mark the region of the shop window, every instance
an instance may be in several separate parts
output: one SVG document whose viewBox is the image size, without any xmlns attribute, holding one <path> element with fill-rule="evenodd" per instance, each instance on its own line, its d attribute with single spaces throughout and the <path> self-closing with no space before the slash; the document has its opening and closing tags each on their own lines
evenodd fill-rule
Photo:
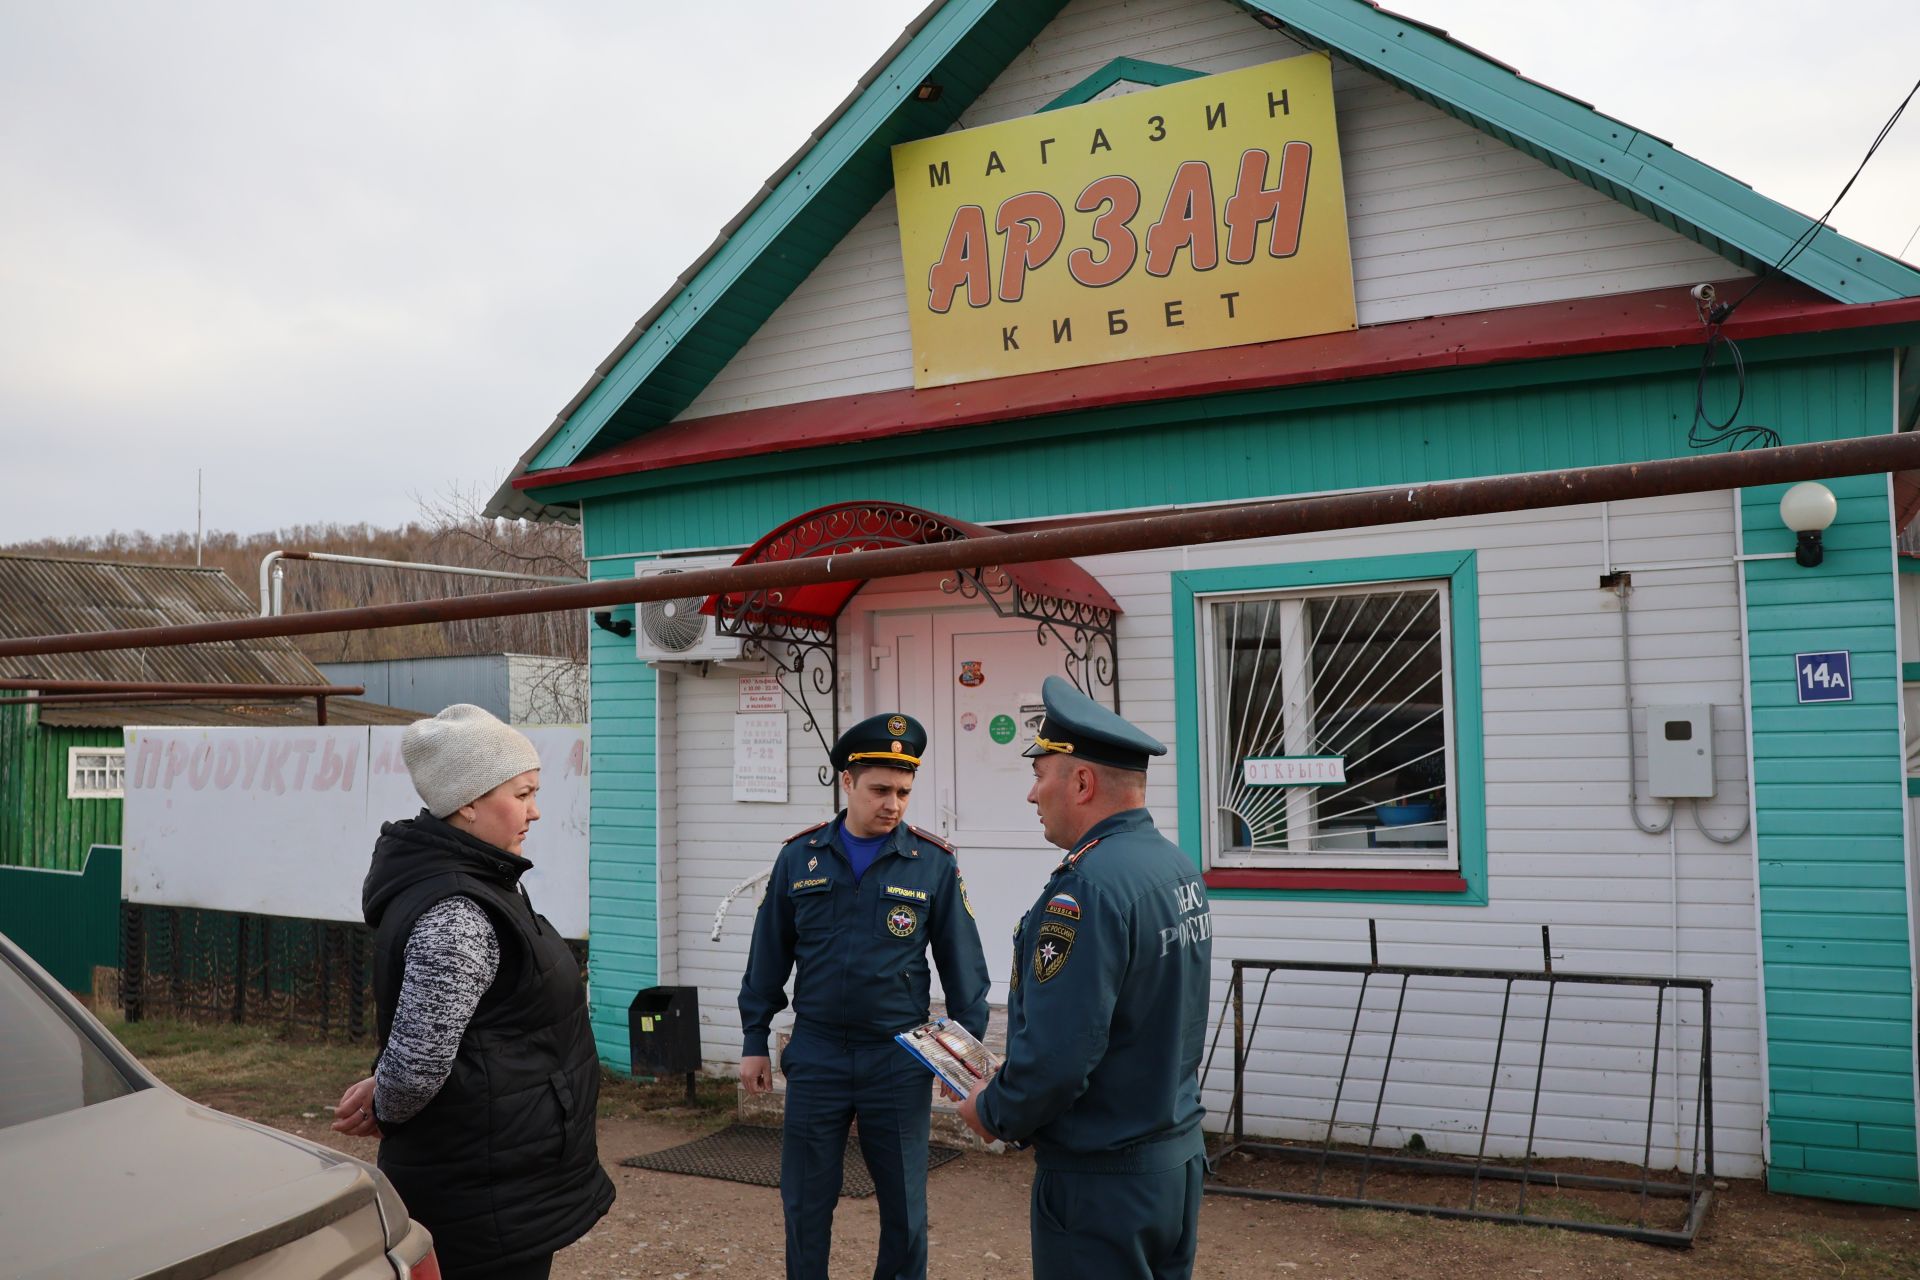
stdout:
<svg viewBox="0 0 1920 1280">
<path fill-rule="evenodd" d="M 1472 553 L 1428 553 L 1404 556 L 1194 571 L 1174 575 L 1175 631 L 1181 742 L 1194 744 L 1181 758 L 1181 839 L 1215 888 L 1380 896 L 1449 894 L 1464 903 L 1485 901 L 1485 832 L 1479 701 L 1477 584 Z"/>
<path fill-rule="evenodd" d="M 73 799 L 120 799 L 124 797 L 124 747 L 73 747 L 68 751 L 68 798 Z"/>
<path fill-rule="evenodd" d="M 1455 867 L 1449 779 L 1448 584 L 1427 580 L 1327 590 L 1202 598 L 1206 653 L 1209 843 L 1214 866 L 1365 867 L 1383 865 L 1429 869 Z"/>
</svg>

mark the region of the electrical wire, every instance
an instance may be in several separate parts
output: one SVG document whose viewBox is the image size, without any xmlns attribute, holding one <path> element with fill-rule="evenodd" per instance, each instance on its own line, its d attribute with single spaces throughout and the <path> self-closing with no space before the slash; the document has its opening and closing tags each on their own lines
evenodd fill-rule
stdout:
<svg viewBox="0 0 1920 1280">
<path fill-rule="evenodd" d="M 1909 104 L 1920 90 L 1920 79 L 1914 84 L 1875 136 L 1864 156 L 1825 212 L 1794 241 L 1779 261 L 1734 302 L 1717 311 L 1714 318 L 1717 323 L 1722 323 L 1769 281 L 1782 273 L 1811 245 L 1891 132 Z"/>
<path fill-rule="evenodd" d="M 1729 836 L 1720 836 L 1706 826 L 1700 815 L 1700 803 L 1697 798 L 1690 801 L 1693 820 L 1700 833 L 1718 845 L 1731 845 L 1736 843 L 1745 835 L 1751 824 L 1752 818 L 1750 809 L 1740 828 Z"/>
<path fill-rule="evenodd" d="M 1707 343 L 1697 375 L 1694 414 L 1687 441 L 1690 448 L 1706 450 L 1731 441 L 1731 452 L 1760 447 L 1778 447 L 1782 442 L 1779 433 L 1771 428 L 1757 425 L 1736 425 L 1746 394 L 1746 366 L 1738 345 L 1724 336 L 1720 323 L 1703 315 L 1707 325 Z M 1715 422 L 1706 407 L 1708 377 L 1718 362 L 1718 351 L 1723 345 L 1731 358 L 1736 380 L 1736 396 L 1734 406 L 1724 420 Z"/>
<path fill-rule="evenodd" d="M 1688 447 L 1698 450 L 1727 445 L 1731 452 L 1782 445 L 1782 435 L 1772 428 L 1753 424 L 1737 425 L 1746 394 L 1746 367 L 1738 345 L 1724 334 L 1723 326 L 1745 302 L 1772 280 L 1782 276 L 1797 258 L 1809 248 L 1889 135 L 1920 88 L 1918 79 L 1875 136 L 1864 156 L 1827 209 L 1792 242 L 1777 263 L 1761 272 L 1759 278 L 1738 298 L 1727 304 L 1697 303 L 1706 333 L 1706 343 L 1696 381 L 1695 408 L 1687 439 Z M 1706 408 L 1707 383 L 1723 345 L 1731 359 L 1736 385 L 1735 405 L 1723 420 L 1716 421 Z"/>
<path fill-rule="evenodd" d="M 1643 822 L 1638 811 L 1635 742 L 1633 727 L 1633 703 L 1627 597 L 1631 589 L 1623 575 L 1617 591 L 1620 603 L 1620 630 L 1625 698 L 1626 741 L 1628 749 L 1628 771 L 1629 811 L 1635 826 L 1645 834 L 1654 835 L 1665 833 L 1673 825 L 1677 811 L 1677 803 L 1669 800 L 1669 808 L 1665 820 L 1656 826 L 1650 826 Z"/>
</svg>

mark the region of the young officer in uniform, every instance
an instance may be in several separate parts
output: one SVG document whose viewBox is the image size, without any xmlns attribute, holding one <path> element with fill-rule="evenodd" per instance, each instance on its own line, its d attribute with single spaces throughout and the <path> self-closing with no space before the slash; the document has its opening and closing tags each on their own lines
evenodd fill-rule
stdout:
<svg viewBox="0 0 1920 1280">
<path fill-rule="evenodd" d="M 789 839 L 779 853 L 757 914 L 739 1004 L 744 1037 L 741 1078 L 749 1094 L 770 1090 L 769 1024 L 787 1002 L 783 986 L 798 965 L 793 1004 L 797 1020 L 781 1061 L 787 1084 L 783 1129 L 781 1190 L 786 1229 L 786 1274 L 790 1280 L 825 1280 L 849 1126 L 856 1118 L 864 1158 L 875 1183 L 881 1226 L 874 1280 L 924 1280 L 927 1268 L 926 1176 L 932 1077 L 892 1036 L 927 1021 L 930 1000 L 929 947 L 940 973 L 949 1014 L 977 1037 L 986 1031 L 989 979 L 979 936 L 951 846 L 902 820 L 927 739 L 921 724 L 902 713 L 875 715 L 843 733 L 831 752 L 848 804 L 837 816 Z"/>
<path fill-rule="evenodd" d="M 1046 716 L 1033 747 L 1035 781 L 1029 794 L 1049 842 L 1069 851 L 1016 931 L 1006 1059 L 1000 1071 L 961 1106 L 961 1115 L 981 1137 L 1031 1142 L 1037 1159 L 1030 1206 L 1033 1273 L 1037 1280 L 1183 1280 L 1192 1274 L 1205 1159 L 1197 1081 L 1208 1003 L 1212 921 L 1197 865 L 1157 831 L 1143 803 L 1147 762 L 1167 748 L 1056 676 L 1042 685 Z"/>
</svg>

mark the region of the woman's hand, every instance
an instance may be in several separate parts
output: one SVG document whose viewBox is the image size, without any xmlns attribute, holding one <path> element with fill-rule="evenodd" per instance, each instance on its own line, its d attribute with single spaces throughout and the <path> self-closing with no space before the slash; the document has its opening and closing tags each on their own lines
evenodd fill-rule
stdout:
<svg viewBox="0 0 1920 1280">
<path fill-rule="evenodd" d="M 373 1116 L 374 1078 L 370 1076 L 349 1087 L 343 1094 L 335 1112 L 335 1118 L 330 1127 L 334 1131 L 350 1136 L 361 1137 L 382 1137 L 382 1133 Z"/>
</svg>

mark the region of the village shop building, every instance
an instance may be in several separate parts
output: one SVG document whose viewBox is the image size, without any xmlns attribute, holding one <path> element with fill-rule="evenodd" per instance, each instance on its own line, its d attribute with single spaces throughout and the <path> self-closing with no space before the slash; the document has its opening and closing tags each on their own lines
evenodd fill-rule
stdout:
<svg viewBox="0 0 1920 1280">
<path fill-rule="evenodd" d="M 527 454 L 495 512 L 580 520 L 594 578 L 965 537 L 1089 517 L 1665 457 L 1755 443 L 1755 430 L 1701 446 L 1696 391 L 1712 315 L 1689 291 L 1713 283 L 1745 363 L 1735 427 L 1766 428 L 1787 444 L 1912 430 L 1919 396 L 1920 272 L 1825 230 L 1749 297 L 1808 221 L 1666 145 L 1409 20 L 1356 0 L 951 0 L 931 6 L 619 348 Z M 1371 919 L 1385 960 L 1537 969 L 1546 925 L 1556 969 L 1710 978 L 1717 1167 L 1797 1193 L 1916 1206 L 1913 941 L 1900 677 L 1919 652 L 1894 549 L 1909 486 L 1883 475 L 1840 480 L 1819 566 L 1796 564 L 1778 486 L 1152 552 L 642 608 L 636 635 L 611 617 L 592 648 L 592 1010 L 605 1059 L 627 1066 L 629 1000 L 656 982 L 697 985 L 708 1063 L 730 1070 L 753 890 L 708 941 L 722 899 L 836 800 L 816 774 L 834 726 L 898 706 L 933 735 L 910 817 L 956 842 L 996 972 L 1010 927 L 1053 863 L 1027 807 L 1022 743 L 1042 677 L 1060 671 L 1172 746 L 1150 778 L 1150 806 L 1211 884 L 1219 1000 L 1232 958 L 1365 960 Z M 1538 1153 L 1638 1161 L 1653 1069 L 1655 1164 L 1686 1167 L 1697 1111 L 1698 1017 L 1672 1001 L 1656 1055 L 1644 1000 L 1564 995 L 1544 1059 Z M 1376 1140 L 1473 1151 L 1501 1004 L 1435 985 L 1408 1002 Z M 1319 1135 L 1355 1012 L 1351 980 L 1276 983 L 1249 1064 L 1246 1123 L 1255 1133 Z M 1542 1013 L 1539 992 L 1516 988 L 1487 1151 L 1523 1155 Z M 1382 984 L 1364 1009 L 1353 1080 L 1377 1083 L 1394 1002 Z M 1704 406 L 1718 424 L 1735 403 L 1730 353 L 1719 347 Z M 1374 1086 L 1353 1084 L 1341 1136 L 1365 1138 Z"/>
</svg>

